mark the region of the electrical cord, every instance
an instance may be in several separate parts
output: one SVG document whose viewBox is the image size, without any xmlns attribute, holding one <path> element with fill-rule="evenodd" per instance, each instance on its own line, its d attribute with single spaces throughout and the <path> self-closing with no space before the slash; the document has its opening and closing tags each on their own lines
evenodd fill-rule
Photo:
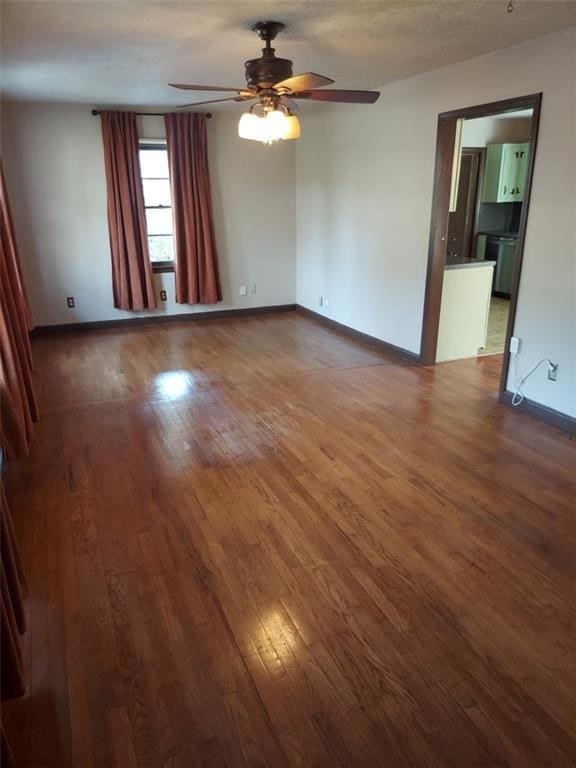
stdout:
<svg viewBox="0 0 576 768">
<path fill-rule="evenodd" d="M 518 353 L 514 353 L 514 384 L 516 389 L 512 399 L 512 406 L 519 406 L 524 401 L 525 397 L 522 388 L 527 380 L 543 363 L 547 363 L 550 371 L 554 369 L 554 363 L 548 358 L 541 358 L 523 377 L 519 375 L 518 367 Z"/>
</svg>

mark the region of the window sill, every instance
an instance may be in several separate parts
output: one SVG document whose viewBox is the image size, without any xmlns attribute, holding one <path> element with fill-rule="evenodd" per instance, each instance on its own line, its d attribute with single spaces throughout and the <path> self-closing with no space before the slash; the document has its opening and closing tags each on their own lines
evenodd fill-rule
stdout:
<svg viewBox="0 0 576 768">
<path fill-rule="evenodd" d="M 175 270 L 174 266 L 174 262 L 157 262 L 152 264 L 152 270 L 154 274 L 174 272 Z"/>
</svg>

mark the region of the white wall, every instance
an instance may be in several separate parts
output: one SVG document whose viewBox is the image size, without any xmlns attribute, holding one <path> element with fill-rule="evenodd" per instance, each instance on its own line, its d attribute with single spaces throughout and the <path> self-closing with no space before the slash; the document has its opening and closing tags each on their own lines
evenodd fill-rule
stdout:
<svg viewBox="0 0 576 768">
<path fill-rule="evenodd" d="M 116 319 L 138 315 L 163 314 L 285 304 L 295 302 L 295 142 L 273 147 L 274 163 L 266 163 L 270 148 L 237 138 L 238 113 L 218 112 L 208 123 L 210 166 L 216 235 L 224 302 L 212 306 L 175 304 L 173 274 L 155 275 L 156 290 L 167 289 L 168 300 L 154 312 L 124 312 L 113 308 L 110 257 L 106 213 L 106 192 L 100 119 L 92 116 L 87 105 L 24 103 L 4 103 L 2 111 L 2 152 L 24 272 L 35 324 L 43 325 Z M 144 118 L 139 125 L 142 135 L 157 137 L 165 135 L 162 118 Z M 239 284 L 257 284 L 257 293 L 239 297 Z M 75 297 L 76 309 L 66 307 L 66 296 Z"/>
<path fill-rule="evenodd" d="M 522 110 L 521 112 L 483 117 L 464 121 L 462 133 L 462 147 L 485 147 L 491 144 L 502 143 L 522 143 L 530 141 L 531 133 L 531 120 L 532 110 Z"/>
<path fill-rule="evenodd" d="M 439 112 L 543 91 L 543 105 L 515 331 L 522 340 L 521 367 L 523 372 L 544 355 L 559 363 L 558 382 L 547 382 L 544 368 L 533 376 L 524 389 L 529 398 L 567 414 L 576 415 L 575 219 L 576 203 L 575 145 L 576 141 L 574 67 L 576 32 L 575 27 L 510 48 L 386 86 L 375 106 L 320 106 L 306 113 L 297 156 L 297 302 L 357 329 L 414 352 L 419 352 L 429 235 L 437 116 Z M 329 311 L 319 308 L 319 296 L 329 298 Z"/>
</svg>

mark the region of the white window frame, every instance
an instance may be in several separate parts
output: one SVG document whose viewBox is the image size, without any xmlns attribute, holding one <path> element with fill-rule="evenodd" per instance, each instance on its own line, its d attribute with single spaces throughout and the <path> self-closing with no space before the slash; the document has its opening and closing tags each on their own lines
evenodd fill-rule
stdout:
<svg viewBox="0 0 576 768">
<path fill-rule="evenodd" d="M 167 139 L 162 139 L 139 138 L 139 151 L 142 150 L 158 148 L 167 148 Z M 154 272 L 174 272 L 174 260 L 170 261 L 156 261 L 149 259 Z M 150 209 L 165 210 L 169 207 L 172 211 L 172 199 L 170 206 L 147 206 L 144 201 L 145 210 Z M 153 235 L 147 234 L 148 241 L 154 237 L 164 237 L 171 236 L 173 239 L 173 233 L 168 233 L 164 234 L 157 234 Z M 141 182 L 152 177 L 144 177 L 140 168 L 140 174 Z"/>
</svg>

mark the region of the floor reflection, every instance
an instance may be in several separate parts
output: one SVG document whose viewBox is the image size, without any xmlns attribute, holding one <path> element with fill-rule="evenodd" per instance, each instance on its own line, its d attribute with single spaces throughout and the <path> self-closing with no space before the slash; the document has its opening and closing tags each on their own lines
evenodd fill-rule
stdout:
<svg viewBox="0 0 576 768">
<path fill-rule="evenodd" d="M 154 380 L 154 384 L 155 392 L 160 395 L 163 399 L 170 400 L 176 400 L 190 393 L 195 387 L 194 377 L 187 370 L 179 370 L 175 371 L 168 371 L 157 375 Z"/>
</svg>

